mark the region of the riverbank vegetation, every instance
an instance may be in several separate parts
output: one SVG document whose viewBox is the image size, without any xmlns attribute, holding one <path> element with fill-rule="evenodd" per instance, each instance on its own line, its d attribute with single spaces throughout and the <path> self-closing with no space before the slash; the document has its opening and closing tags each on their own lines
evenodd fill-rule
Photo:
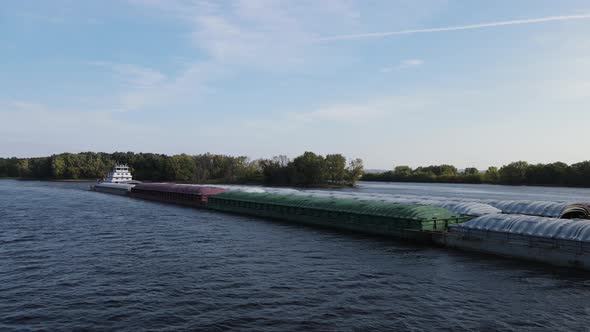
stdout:
<svg viewBox="0 0 590 332">
<path fill-rule="evenodd" d="M 365 181 L 402 182 L 455 183 L 481 183 L 515 185 L 534 185 L 555 186 L 590 187 L 590 161 L 581 162 L 570 165 L 560 162 L 545 164 L 532 164 L 522 161 L 517 161 L 501 167 L 490 167 L 483 172 L 475 168 L 467 168 L 462 171 L 451 165 L 441 165 L 413 168 L 406 166 L 398 166 L 387 172 L 379 173 L 365 174 L 361 180 Z"/>
<path fill-rule="evenodd" d="M 340 154 L 319 155 L 312 152 L 307 152 L 293 159 L 282 156 L 266 159 L 251 160 L 246 157 L 211 154 L 190 155 L 184 154 L 170 156 L 162 154 L 125 152 L 106 153 L 85 152 L 76 154 L 68 153 L 57 154 L 48 157 L 28 158 L 0 158 L 0 177 L 59 180 L 94 179 L 103 178 L 117 162 L 130 165 L 135 179 L 143 181 L 151 181 L 191 183 L 243 183 L 282 186 L 350 186 L 360 179 L 364 181 L 448 183 L 479 183 L 517 185 L 532 185 L 590 187 L 590 160 L 569 165 L 561 162 L 545 164 L 532 164 L 522 161 L 514 162 L 501 167 L 490 167 L 483 172 L 475 168 L 467 168 L 460 171 L 453 165 L 438 165 L 413 168 L 406 166 L 396 166 L 391 171 L 363 174 L 363 162 L 359 159 L 348 160 Z"/>
<path fill-rule="evenodd" d="M 105 153 L 84 152 L 75 154 L 69 153 L 56 154 L 49 157 L 27 158 L 0 158 L 0 177 L 16 177 L 24 179 L 46 179 L 50 180 L 93 179 L 103 178 L 117 162 L 129 165 L 135 179 L 143 181 L 178 182 L 187 183 L 240 183 L 263 184 L 281 186 L 352 186 L 363 175 L 363 164 L 361 159 L 354 159 L 348 162 L 345 157 L 339 154 L 332 154 L 324 156 L 308 151 L 292 160 L 283 155 L 269 159 L 250 160 L 246 157 L 211 154 L 191 155 L 183 154 L 170 156 L 162 154 L 125 152 Z"/>
</svg>

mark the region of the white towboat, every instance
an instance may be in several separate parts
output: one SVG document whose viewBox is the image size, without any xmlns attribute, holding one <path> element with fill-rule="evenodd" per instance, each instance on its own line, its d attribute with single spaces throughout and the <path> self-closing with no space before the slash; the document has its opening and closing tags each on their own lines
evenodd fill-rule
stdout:
<svg viewBox="0 0 590 332">
<path fill-rule="evenodd" d="M 111 172 L 109 172 L 107 176 L 100 182 L 102 183 L 129 183 L 127 182 L 133 181 L 132 176 L 127 165 L 116 165 Z"/>
<path fill-rule="evenodd" d="M 139 181 L 134 181 L 127 165 L 116 165 L 113 169 L 104 179 L 100 180 L 98 184 L 90 187 L 91 190 L 113 194 L 123 195 L 127 195 L 129 192 Z"/>
</svg>

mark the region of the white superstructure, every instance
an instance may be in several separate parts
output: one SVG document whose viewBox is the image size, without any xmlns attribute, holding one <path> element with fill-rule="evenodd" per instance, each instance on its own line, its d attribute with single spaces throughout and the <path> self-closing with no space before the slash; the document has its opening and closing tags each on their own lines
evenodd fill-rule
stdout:
<svg viewBox="0 0 590 332">
<path fill-rule="evenodd" d="M 132 176 L 127 165 L 116 165 L 103 181 L 105 183 L 125 183 L 131 181 L 132 181 Z"/>
</svg>

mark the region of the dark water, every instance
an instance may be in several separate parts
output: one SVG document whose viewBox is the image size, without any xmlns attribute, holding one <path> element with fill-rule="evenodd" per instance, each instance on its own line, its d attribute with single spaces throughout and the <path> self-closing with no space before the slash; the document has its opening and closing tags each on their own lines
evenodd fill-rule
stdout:
<svg viewBox="0 0 590 332">
<path fill-rule="evenodd" d="M 372 182 L 358 182 L 358 188 L 344 190 L 365 193 L 403 194 L 410 195 L 452 197 L 486 199 L 509 200 L 561 201 L 570 202 L 574 201 L 581 202 L 590 202 L 590 188 L 572 188 L 554 187 L 520 186 L 489 185 L 483 184 L 443 184 L 421 183 L 394 183 Z"/>
<path fill-rule="evenodd" d="M 590 324 L 590 274 L 577 271 L 391 241 L 257 219 L 196 210 L 85 191 L 86 184 L 0 181 L 0 331 L 23 330 L 97 330 L 312 331 L 394 331 L 399 330 L 472 331 L 588 331 Z"/>
</svg>

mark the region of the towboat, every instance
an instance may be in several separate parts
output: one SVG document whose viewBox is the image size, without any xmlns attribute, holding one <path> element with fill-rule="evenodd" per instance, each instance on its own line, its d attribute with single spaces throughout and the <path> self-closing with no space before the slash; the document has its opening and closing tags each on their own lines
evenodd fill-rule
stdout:
<svg viewBox="0 0 590 332">
<path fill-rule="evenodd" d="M 127 195 L 134 186 L 141 182 L 133 180 L 132 175 L 128 166 L 121 164 L 113 167 L 112 171 L 108 173 L 106 177 L 98 181 L 98 184 L 90 187 L 91 190 L 99 192 L 103 192 L 113 194 L 123 195 Z"/>
</svg>

